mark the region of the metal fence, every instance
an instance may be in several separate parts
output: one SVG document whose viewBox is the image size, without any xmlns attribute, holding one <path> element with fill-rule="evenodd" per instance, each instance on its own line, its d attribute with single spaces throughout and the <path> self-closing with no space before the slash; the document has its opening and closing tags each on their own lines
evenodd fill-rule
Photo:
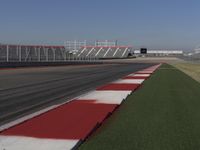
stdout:
<svg viewBox="0 0 200 150">
<path fill-rule="evenodd" d="M 17 45 L 0 45 L 0 62 L 54 62 L 58 61 L 77 60 L 94 60 L 97 58 L 87 57 L 78 57 L 72 53 L 63 46 L 35 46 Z"/>
</svg>

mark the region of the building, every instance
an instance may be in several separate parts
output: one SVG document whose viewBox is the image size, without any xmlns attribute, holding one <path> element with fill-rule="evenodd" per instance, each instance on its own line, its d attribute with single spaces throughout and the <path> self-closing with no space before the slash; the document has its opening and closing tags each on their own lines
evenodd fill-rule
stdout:
<svg viewBox="0 0 200 150">
<path fill-rule="evenodd" d="M 145 54 L 144 52 L 144 48 L 143 48 L 139 50 L 133 50 L 133 52 L 135 55 L 139 55 L 154 56 L 176 56 L 183 55 L 183 51 L 181 50 L 171 50 L 167 49 L 159 50 L 155 50 L 151 49 L 153 50 L 147 49 L 146 50 Z"/>
</svg>

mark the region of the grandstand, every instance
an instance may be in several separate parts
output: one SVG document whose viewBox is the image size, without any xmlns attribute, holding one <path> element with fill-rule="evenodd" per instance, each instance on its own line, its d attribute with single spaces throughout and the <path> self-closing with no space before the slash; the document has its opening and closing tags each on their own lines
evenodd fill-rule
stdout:
<svg viewBox="0 0 200 150">
<path fill-rule="evenodd" d="M 125 58 L 127 57 L 129 52 L 131 51 L 131 47 L 125 46 L 119 46 L 117 45 L 117 41 L 110 41 L 106 40 L 104 41 L 95 41 L 95 46 L 87 46 L 86 41 L 80 42 L 74 41 L 70 42 L 66 42 L 66 46 L 69 50 L 70 48 L 71 53 L 75 54 L 75 57 L 80 58 L 96 58 L 100 59 L 113 58 Z"/>
<path fill-rule="evenodd" d="M 76 55 L 78 56 L 76 57 L 93 57 L 101 59 L 106 58 L 127 58 L 129 53 L 131 49 L 131 47 L 125 46 L 83 46 L 85 47 L 81 47 L 81 48 Z"/>
</svg>

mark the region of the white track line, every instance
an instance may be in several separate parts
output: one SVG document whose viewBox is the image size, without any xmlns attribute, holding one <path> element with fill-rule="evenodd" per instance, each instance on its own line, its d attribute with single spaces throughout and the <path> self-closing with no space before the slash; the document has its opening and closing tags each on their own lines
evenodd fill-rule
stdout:
<svg viewBox="0 0 200 150">
<path fill-rule="evenodd" d="M 70 100 L 66 102 L 56 105 L 51 106 L 36 112 L 29 115 L 27 115 L 16 120 L 10 122 L 4 125 L 0 126 L 0 132 L 16 125 L 22 123 L 27 120 L 31 119 L 45 113 L 49 111 L 57 108 L 60 107 L 60 106 L 70 102 L 77 98 L 79 97 L 77 97 L 75 98 Z"/>
<path fill-rule="evenodd" d="M 1 126 L 0 127 L 0 132 L 11 127 L 21 123 L 25 121 L 35 117 L 48 111 L 56 108 L 60 106 L 61 105 L 55 105 L 50 107 L 49 107 L 40 111 L 38 111 L 29 115 L 26 116 L 18 119 L 16 120 Z"/>
</svg>

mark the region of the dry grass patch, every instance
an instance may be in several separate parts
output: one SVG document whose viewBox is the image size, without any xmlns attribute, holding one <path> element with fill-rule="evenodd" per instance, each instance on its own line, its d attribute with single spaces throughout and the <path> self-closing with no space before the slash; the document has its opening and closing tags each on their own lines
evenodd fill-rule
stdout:
<svg viewBox="0 0 200 150">
<path fill-rule="evenodd" d="M 200 82 L 200 64 L 185 63 L 175 63 L 177 64 L 172 64 L 173 66 L 179 69 L 188 75 L 191 76 L 191 77 L 199 82 Z"/>
</svg>

